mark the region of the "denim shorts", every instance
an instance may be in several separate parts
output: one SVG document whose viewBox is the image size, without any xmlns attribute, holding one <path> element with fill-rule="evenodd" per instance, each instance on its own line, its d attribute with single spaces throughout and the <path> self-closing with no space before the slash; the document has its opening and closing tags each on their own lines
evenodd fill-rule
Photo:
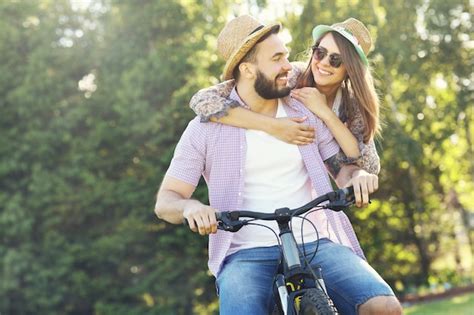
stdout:
<svg viewBox="0 0 474 315">
<path fill-rule="evenodd" d="M 280 250 L 276 245 L 271 247 L 261 247 L 241 250 L 227 257 L 224 261 L 223 266 L 217 277 L 216 283 L 218 290 L 219 298 L 220 314 L 228 315 L 239 314 L 269 314 L 275 303 L 273 297 L 273 279 L 278 267 L 278 262 Z M 359 305 L 363 304 L 371 298 L 378 296 L 393 296 L 394 294 L 391 288 L 367 262 L 355 254 L 350 248 L 334 243 L 327 239 L 321 239 L 319 243 L 318 252 L 311 263 L 312 267 L 321 266 L 324 281 L 329 295 L 341 314 L 357 314 L 357 309 Z M 311 255 L 316 247 L 317 242 L 305 244 L 306 253 Z"/>
</svg>

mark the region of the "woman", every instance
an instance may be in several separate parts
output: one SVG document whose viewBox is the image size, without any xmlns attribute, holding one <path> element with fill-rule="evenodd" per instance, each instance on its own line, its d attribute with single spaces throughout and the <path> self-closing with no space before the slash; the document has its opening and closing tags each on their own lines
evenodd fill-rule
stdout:
<svg viewBox="0 0 474 315">
<path fill-rule="evenodd" d="M 372 43 L 368 29 L 359 21 L 352 18 L 330 26 L 318 25 L 313 30 L 314 45 L 312 47 L 312 54 L 306 67 L 302 67 L 301 63 L 295 63 L 291 80 L 296 87 L 290 95 L 304 104 L 328 126 L 346 156 L 345 163 L 355 163 L 370 173 L 379 174 L 380 162 L 374 143 L 374 136 L 379 133 L 379 104 L 366 56 L 371 49 Z M 227 99 L 234 85 L 234 81 L 230 80 L 213 87 L 199 91 L 191 100 L 190 106 L 203 121 L 209 120 L 248 129 L 262 130 L 284 141 L 299 145 L 311 143 L 314 137 L 314 131 L 302 123 L 306 117 L 278 119 L 265 116 L 252 112 Z"/>
</svg>

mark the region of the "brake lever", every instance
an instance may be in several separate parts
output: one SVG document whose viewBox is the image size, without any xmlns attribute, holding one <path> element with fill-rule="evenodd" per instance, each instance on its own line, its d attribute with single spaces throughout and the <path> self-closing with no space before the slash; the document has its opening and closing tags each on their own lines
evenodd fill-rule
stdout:
<svg viewBox="0 0 474 315">
<path fill-rule="evenodd" d="M 334 192 L 336 194 L 335 195 L 325 207 L 334 211 L 341 211 L 346 209 L 355 203 L 355 198 L 352 187 L 347 187 L 349 188 L 340 189 Z"/>
<path fill-rule="evenodd" d="M 231 232 L 236 232 L 240 230 L 244 225 L 247 225 L 247 221 L 243 221 L 239 220 L 239 217 L 238 212 L 220 212 L 222 213 L 218 213 L 217 217 L 218 221 L 218 229 Z"/>
<path fill-rule="evenodd" d="M 337 200 L 332 202 L 331 202 L 325 206 L 325 208 L 330 209 L 334 211 L 341 211 L 346 209 L 349 207 L 354 204 L 354 202 L 350 202 L 343 200 Z"/>
<path fill-rule="evenodd" d="M 337 212 L 340 211 L 347 209 L 351 206 L 355 204 L 355 196 L 351 195 L 352 196 L 349 196 L 345 199 L 339 199 L 332 201 L 323 207 L 329 209 L 330 209 Z M 371 204 L 371 200 L 369 198 L 368 204 Z"/>
<path fill-rule="evenodd" d="M 228 223 L 230 222 L 225 223 L 223 222 L 219 222 L 217 228 L 221 230 L 232 232 L 236 232 L 240 230 L 245 224 L 246 226 L 246 222 L 242 221 L 238 221 Z"/>
</svg>

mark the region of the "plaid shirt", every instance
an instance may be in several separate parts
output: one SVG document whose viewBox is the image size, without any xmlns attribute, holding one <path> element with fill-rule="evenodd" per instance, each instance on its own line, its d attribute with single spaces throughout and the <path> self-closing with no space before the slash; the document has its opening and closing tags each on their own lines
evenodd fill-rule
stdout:
<svg viewBox="0 0 474 315">
<path fill-rule="evenodd" d="M 188 125 L 176 147 L 175 152 L 166 176 L 170 176 L 192 185 L 197 186 L 201 176 L 205 178 L 208 188 L 210 205 L 218 211 L 226 211 L 241 210 L 243 200 L 242 196 L 244 181 L 244 167 L 246 155 L 246 142 L 245 129 L 239 128 L 217 123 L 201 123 L 200 118 L 196 116 Z M 281 100 L 289 117 L 296 117 L 307 116 L 309 124 L 315 128 L 317 138 L 313 144 L 298 146 L 314 190 L 318 196 L 333 190 L 323 161 L 339 152 L 339 147 L 327 127 L 300 103 L 288 97 Z M 330 240 L 351 247 L 358 255 L 364 258 L 363 254 L 352 227 L 346 215 L 342 212 L 334 212 L 326 209 L 325 213 L 328 218 L 330 229 Z M 218 230 L 217 234 L 211 234 L 209 238 L 209 269 L 216 277 L 232 241 L 233 233 Z M 244 107 L 249 108 L 242 101 L 234 88 L 229 98 L 236 100 Z"/>
</svg>

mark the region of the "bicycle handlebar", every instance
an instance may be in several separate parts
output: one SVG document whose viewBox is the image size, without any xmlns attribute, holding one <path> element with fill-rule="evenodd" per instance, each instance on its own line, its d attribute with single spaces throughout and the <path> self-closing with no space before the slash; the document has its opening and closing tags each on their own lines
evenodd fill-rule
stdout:
<svg viewBox="0 0 474 315">
<path fill-rule="evenodd" d="M 318 197 L 305 205 L 295 209 L 283 208 L 277 209 L 272 213 L 266 213 L 251 211 L 239 210 L 241 211 L 236 211 L 216 212 L 216 218 L 219 223 L 218 228 L 228 231 L 235 232 L 239 230 L 243 225 L 247 224 L 247 221 L 242 221 L 238 219 L 242 217 L 264 220 L 274 220 L 279 221 L 286 220 L 289 218 L 303 214 L 314 208 L 324 202 L 329 201 L 329 203 L 323 207 L 336 211 L 340 211 L 345 209 L 354 203 L 355 199 L 354 194 L 353 187 L 348 187 L 333 191 Z"/>
</svg>

